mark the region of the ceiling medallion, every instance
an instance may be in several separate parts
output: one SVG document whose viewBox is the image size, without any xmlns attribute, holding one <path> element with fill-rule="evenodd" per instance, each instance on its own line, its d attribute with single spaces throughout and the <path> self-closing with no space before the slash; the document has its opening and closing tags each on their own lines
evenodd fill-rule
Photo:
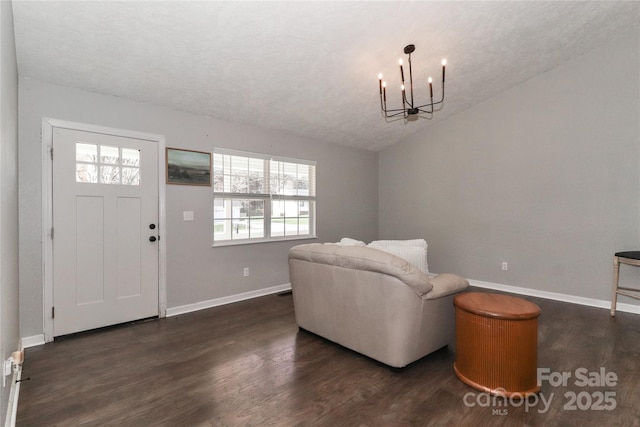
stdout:
<svg viewBox="0 0 640 427">
<path fill-rule="evenodd" d="M 422 105 L 417 105 L 414 102 L 414 95 L 412 74 L 411 61 L 411 55 L 415 50 L 415 46 L 411 44 L 404 47 L 404 53 L 408 55 L 409 75 L 409 98 L 407 97 L 405 85 L 405 79 L 402 59 L 399 60 L 399 64 L 402 83 L 401 85 L 402 103 L 402 108 L 387 108 L 386 89 L 386 82 L 383 81 L 383 76 L 380 72 L 378 76 L 379 81 L 380 103 L 382 112 L 385 118 L 393 118 L 401 115 L 406 119 L 417 119 L 418 115 L 422 113 L 430 115 L 435 111 L 433 107 L 443 103 L 444 98 L 445 76 L 446 59 L 442 59 L 442 96 L 440 100 L 434 102 L 433 95 L 432 77 L 428 78 L 430 98 L 430 102 Z"/>
</svg>

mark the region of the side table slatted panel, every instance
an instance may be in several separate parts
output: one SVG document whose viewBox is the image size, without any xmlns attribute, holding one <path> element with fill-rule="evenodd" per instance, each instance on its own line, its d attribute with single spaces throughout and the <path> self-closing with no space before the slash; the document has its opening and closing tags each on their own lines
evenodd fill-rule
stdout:
<svg viewBox="0 0 640 427">
<path fill-rule="evenodd" d="M 537 385 L 537 318 L 515 320 L 484 316 L 468 312 L 456 306 L 456 357 L 454 368 L 457 375 L 462 381 L 475 388 L 486 392 L 503 393 L 507 396 L 514 394 L 529 394 L 538 392 L 540 388 Z"/>
</svg>

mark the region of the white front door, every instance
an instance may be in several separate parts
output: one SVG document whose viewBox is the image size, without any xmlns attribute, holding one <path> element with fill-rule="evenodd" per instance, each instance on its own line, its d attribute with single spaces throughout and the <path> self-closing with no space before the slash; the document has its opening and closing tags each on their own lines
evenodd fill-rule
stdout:
<svg viewBox="0 0 640 427">
<path fill-rule="evenodd" d="M 158 146 L 152 141 L 69 129 L 53 128 L 53 310 L 54 336 L 67 334 L 158 315 L 158 164 Z"/>
</svg>

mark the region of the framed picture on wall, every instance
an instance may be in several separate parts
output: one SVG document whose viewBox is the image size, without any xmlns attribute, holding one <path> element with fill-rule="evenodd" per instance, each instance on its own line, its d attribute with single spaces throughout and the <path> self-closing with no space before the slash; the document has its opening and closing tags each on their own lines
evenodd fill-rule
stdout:
<svg viewBox="0 0 640 427">
<path fill-rule="evenodd" d="M 188 150 L 172 148 L 166 148 L 166 180 L 167 184 L 188 185 L 211 186 L 211 153 Z"/>
</svg>

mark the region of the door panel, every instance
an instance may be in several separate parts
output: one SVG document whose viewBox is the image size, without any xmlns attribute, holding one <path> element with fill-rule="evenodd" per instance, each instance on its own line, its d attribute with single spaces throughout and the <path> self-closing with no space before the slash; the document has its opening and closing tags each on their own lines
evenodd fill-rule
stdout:
<svg viewBox="0 0 640 427">
<path fill-rule="evenodd" d="M 117 204 L 118 208 L 117 213 L 117 219 L 118 223 L 117 230 L 118 234 L 117 239 L 118 250 L 117 251 L 117 261 L 118 281 L 117 298 L 135 297 L 141 295 L 141 250 L 142 236 L 140 224 L 142 224 L 141 209 L 141 203 L 140 199 L 132 198 L 118 198 Z"/>
<path fill-rule="evenodd" d="M 103 222 L 104 212 L 104 197 L 76 197 L 76 231 L 75 235 L 76 239 L 75 261 L 76 269 L 76 282 L 84 285 L 76 288 L 76 301 L 78 305 L 104 302 L 104 226 Z M 67 254 L 56 254 L 60 257 Z"/>
<path fill-rule="evenodd" d="M 149 229 L 149 224 L 158 224 L 158 151 L 156 142 L 89 132 L 55 128 L 53 134 L 53 215 L 54 237 L 53 242 L 54 336 L 62 335 L 158 315 L 158 244 L 149 240 L 150 236 L 157 237 L 158 228 Z"/>
</svg>

